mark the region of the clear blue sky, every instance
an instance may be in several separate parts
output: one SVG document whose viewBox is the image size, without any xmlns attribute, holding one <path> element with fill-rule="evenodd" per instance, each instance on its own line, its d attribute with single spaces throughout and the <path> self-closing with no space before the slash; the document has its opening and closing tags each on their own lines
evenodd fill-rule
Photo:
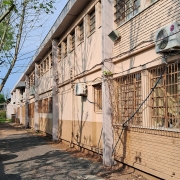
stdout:
<svg viewBox="0 0 180 180">
<path fill-rule="evenodd" d="M 37 28 L 36 30 L 29 33 L 26 41 L 18 57 L 18 60 L 13 71 L 13 72 L 17 72 L 10 75 L 4 87 L 3 91 L 11 91 L 14 86 L 26 68 L 29 62 L 32 58 L 34 54 L 38 48 L 49 31 L 53 25 L 55 21 L 64 7 L 68 1 L 69 0 L 56 0 L 56 4 L 55 5 L 56 9 L 55 9 L 53 14 L 49 14 L 43 17 L 45 22 L 42 27 Z M 2 70 L 0 76 L 3 77 Z"/>
</svg>

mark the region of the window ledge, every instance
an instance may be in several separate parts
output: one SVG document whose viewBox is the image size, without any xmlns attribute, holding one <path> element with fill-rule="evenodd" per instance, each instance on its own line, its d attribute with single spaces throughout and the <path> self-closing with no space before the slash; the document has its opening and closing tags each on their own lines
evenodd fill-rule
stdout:
<svg viewBox="0 0 180 180">
<path fill-rule="evenodd" d="M 180 129 L 176 129 L 164 128 L 157 128 L 151 127 L 151 128 L 139 126 L 126 126 L 127 130 L 132 131 L 133 131 L 141 133 L 151 134 L 163 136 L 178 137 L 180 138 Z M 113 127 L 114 125 L 114 129 L 122 129 L 122 125 L 118 124 L 120 125 L 115 125 L 114 123 Z"/>
<path fill-rule="evenodd" d="M 100 111 L 95 111 L 96 114 L 102 114 L 102 110 L 98 110 Z"/>
</svg>

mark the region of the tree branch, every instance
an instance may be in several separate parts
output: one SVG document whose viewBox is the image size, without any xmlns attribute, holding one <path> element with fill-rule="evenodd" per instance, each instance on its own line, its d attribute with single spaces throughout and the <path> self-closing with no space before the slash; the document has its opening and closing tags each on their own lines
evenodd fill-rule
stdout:
<svg viewBox="0 0 180 180">
<path fill-rule="evenodd" d="M 8 32 L 8 28 L 10 20 L 10 15 L 7 21 L 7 24 L 4 30 L 3 36 L 2 36 L 0 44 L 0 53 L 2 48 L 2 47 L 5 41 L 7 30 Z"/>
<path fill-rule="evenodd" d="M 15 5 L 13 3 L 10 8 L 0 17 L 0 22 L 2 22 L 9 13 L 14 9 Z"/>
<path fill-rule="evenodd" d="M 0 92 L 1 92 L 11 72 L 14 66 L 17 59 L 19 49 L 21 41 L 21 37 L 23 29 L 24 20 L 26 8 L 27 2 L 26 4 L 26 0 L 24 0 L 24 2 L 22 4 L 23 8 L 22 6 L 22 13 L 20 22 L 18 34 L 16 44 L 14 57 L 11 64 L 10 69 L 9 67 L 8 71 L 2 81 L 0 85 Z"/>
</svg>

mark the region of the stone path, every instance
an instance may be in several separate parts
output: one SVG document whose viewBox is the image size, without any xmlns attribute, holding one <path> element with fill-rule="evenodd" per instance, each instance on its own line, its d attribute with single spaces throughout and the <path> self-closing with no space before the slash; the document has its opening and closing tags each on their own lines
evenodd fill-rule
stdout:
<svg viewBox="0 0 180 180">
<path fill-rule="evenodd" d="M 0 180 L 72 180 L 76 179 L 99 180 L 107 179 L 112 180 L 148 180 L 140 176 L 128 172 L 124 174 L 118 170 L 114 171 L 103 168 L 102 162 L 92 161 L 85 157 L 80 157 L 75 153 L 69 152 L 62 149 L 57 145 L 52 143 L 48 138 L 44 137 L 32 132 L 31 130 L 25 130 L 22 126 L 13 124 L 4 123 L 0 123 Z"/>
<path fill-rule="evenodd" d="M 67 180 L 76 179 L 98 179 L 96 180 L 104 179 L 94 175 L 103 170 L 99 163 L 94 163 L 86 159 L 82 158 L 73 157 L 70 153 L 63 151 L 51 145 L 46 141 L 44 137 L 36 136 L 29 133 L 21 128 L 16 127 L 16 128 L 10 125 L 1 123 L 0 126 L 0 180 L 30 180 L 34 179 L 53 180 L 59 180 L 63 179 Z"/>
</svg>

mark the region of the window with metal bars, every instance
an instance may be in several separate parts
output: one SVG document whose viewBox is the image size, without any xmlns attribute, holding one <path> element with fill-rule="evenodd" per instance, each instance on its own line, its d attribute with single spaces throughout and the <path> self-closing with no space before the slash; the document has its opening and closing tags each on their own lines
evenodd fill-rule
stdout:
<svg viewBox="0 0 180 180">
<path fill-rule="evenodd" d="M 28 105 L 28 116 L 29 118 L 33 118 L 34 116 L 34 102 L 29 104 Z"/>
<path fill-rule="evenodd" d="M 84 39 L 84 23 L 82 22 L 79 26 L 80 36 L 79 40 L 80 40 L 81 43 Z"/>
<path fill-rule="evenodd" d="M 131 18 L 139 12 L 140 6 L 140 0 L 115 0 L 115 22 L 119 25 L 123 23 Z"/>
<path fill-rule="evenodd" d="M 152 94 L 151 101 L 151 111 L 152 126 L 156 128 L 172 128 L 177 129 L 175 128 L 180 128 L 180 62 L 176 63 L 173 63 L 168 65 L 165 72 L 162 77 L 162 78 L 155 89 Z M 150 71 L 151 75 L 151 87 L 153 87 L 157 80 L 158 80 L 162 73 L 164 68 L 163 66 L 159 66 L 159 67 L 152 68 Z"/>
<path fill-rule="evenodd" d="M 116 78 L 114 83 L 116 84 L 116 90 L 113 92 L 111 93 L 116 93 L 112 96 L 116 98 L 115 99 L 116 105 L 112 108 L 115 108 L 114 111 L 116 114 L 113 115 L 116 117 L 114 124 L 123 124 L 137 109 L 141 103 L 142 101 L 142 97 L 141 93 L 142 89 L 141 84 L 141 72 L 137 72 L 139 73 L 135 73 L 120 77 Z M 137 113 L 136 114 L 128 124 L 129 125 L 142 126 L 142 110 L 140 109 L 141 110 Z"/>
<path fill-rule="evenodd" d="M 93 86 L 94 88 L 94 104 L 95 102 L 94 106 L 94 110 L 97 112 L 98 111 L 102 111 L 102 84 L 98 84 Z"/>
<path fill-rule="evenodd" d="M 52 68 L 53 63 L 52 54 L 51 52 L 49 58 L 50 56 L 50 68 Z"/>
<path fill-rule="evenodd" d="M 89 14 L 90 22 L 89 20 L 90 24 L 90 34 L 95 31 L 95 10 L 94 10 Z"/>
<path fill-rule="evenodd" d="M 67 39 L 66 39 L 63 41 L 64 45 L 64 57 L 68 56 L 67 55 Z"/>
<path fill-rule="evenodd" d="M 61 43 L 58 48 L 58 52 L 59 60 L 60 62 L 62 58 L 62 48 Z"/>
<path fill-rule="evenodd" d="M 49 55 L 46 60 L 46 66 L 47 70 L 46 68 L 47 72 L 49 69 Z"/>
<path fill-rule="evenodd" d="M 29 76 L 29 87 L 33 87 L 35 84 L 35 72 L 32 72 Z"/>
<path fill-rule="evenodd" d="M 75 32 L 74 30 L 71 34 L 71 49 L 72 51 L 75 47 Z"/>
</svg>

